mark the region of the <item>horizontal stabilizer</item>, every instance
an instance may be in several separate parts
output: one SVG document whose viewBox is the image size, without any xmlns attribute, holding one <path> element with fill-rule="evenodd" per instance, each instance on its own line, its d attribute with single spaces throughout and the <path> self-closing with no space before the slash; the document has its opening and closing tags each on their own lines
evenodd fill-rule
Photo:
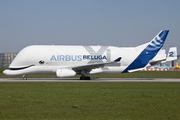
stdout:
<svg viewBox="0 0 180 120">
<path fill-rule="evenodd" d="M 120 57 L 115 60 L 113 61 L 115 62 L 119 62 L 121 59 L 121 57 Z"/>
</svg>

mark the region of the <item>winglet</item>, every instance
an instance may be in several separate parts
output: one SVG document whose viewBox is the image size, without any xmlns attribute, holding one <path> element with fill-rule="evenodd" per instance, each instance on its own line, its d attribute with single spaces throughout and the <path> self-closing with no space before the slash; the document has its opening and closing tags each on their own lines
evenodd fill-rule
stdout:
<svg viewBox="0 0 180 120">
<path fill-rule="evenodd" d="M 121 59 L 121 57 L 120 57 L 115 60 L 113 61 L 115 62 L 119 62 Z"/>
</svg>

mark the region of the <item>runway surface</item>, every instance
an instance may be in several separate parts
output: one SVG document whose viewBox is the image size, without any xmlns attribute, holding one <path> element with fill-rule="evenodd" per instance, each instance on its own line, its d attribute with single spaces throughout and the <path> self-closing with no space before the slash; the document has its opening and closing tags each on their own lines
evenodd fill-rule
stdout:
<svg viewBox="0 0 180 120">
<path fill-rule="evenodd" d="M 62 78 L 64 79 L 60 78 L 29 78 L 26 80 L 24 80 L 20 78 L 0 78 L 0 82 L 180 82 L 180 79 L 175 79 L 171 78 L 173 79 L 167 78 L 169 79 L 165 79 L 159 78 L 161 79 L 155 78 L 142 78 L 144 79 L 138 78 L 96 78 L 89 80 L 80 80 L 77 78 Z"/>
</svg>

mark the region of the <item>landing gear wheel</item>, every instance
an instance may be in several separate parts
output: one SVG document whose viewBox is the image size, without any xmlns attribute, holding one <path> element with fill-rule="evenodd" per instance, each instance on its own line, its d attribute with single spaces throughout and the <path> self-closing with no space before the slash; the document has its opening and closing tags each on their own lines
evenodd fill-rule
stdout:
<svg viewBox="0 0 180 120">
<path fill-rule="evenodd" d="M 80 79 L 81 80 L 85 80 L 87 78 L 85 76 L 81 76 Z"/>
<path fill-rule="evenodd" d="M 92 79 L 88 76 L 86 76 L 86 80 L 89 80 Z"/>
<path fill-rule="evenodd" d="M 80 80 L 89 80 L 92 79 L 88 76 L 82 76 L 81 75 Z"/>
</svg>

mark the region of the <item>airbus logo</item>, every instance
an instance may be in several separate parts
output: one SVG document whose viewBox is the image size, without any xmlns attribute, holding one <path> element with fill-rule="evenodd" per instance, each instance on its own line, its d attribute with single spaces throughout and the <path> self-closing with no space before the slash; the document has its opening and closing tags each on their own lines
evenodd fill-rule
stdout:
<svg viewBox="0 0 180 120">
<path fill-rule="evenodd" d="M 50 60 L 51 61 L 82 61 L 82 55 L 55 55 L 57 56 L 53 55 L 52 56 Z"/>
<path fill-rule="evenodd" d="M 49 60 L 52 61 L 75 61 L 90 60 L 101 60 L 106 59 L 107 61 L 107 57 L 104 55 L 52 55 L 51 59 Z"/>
</svg>

